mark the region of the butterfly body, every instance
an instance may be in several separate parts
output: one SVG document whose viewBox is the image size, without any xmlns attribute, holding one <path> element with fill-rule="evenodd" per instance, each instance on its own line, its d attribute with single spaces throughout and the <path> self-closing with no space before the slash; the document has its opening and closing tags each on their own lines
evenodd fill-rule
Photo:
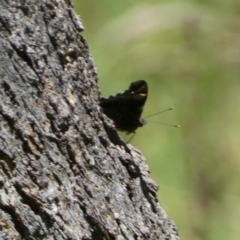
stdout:
<svg viewBox="0 0 240 240">
<path fill-rule="evenodd" d="M 148 90 L 148 86 L 145 80 L 139 80 L 138 81 L 132 82 L 130 86 L 125 92 L 119 93 L 114 96 L 110 96 L 109 98 L 101 98 L 100 102 L 100 106 L 101 106 L 105 115 L 112 119 L 116 127 L 120 131 L 124 131 L 128 133 L 134 133 L 137 128 L 143 126 L 146 122 L 145 120 L 140 118 L 143 108 L 147 98 Z"/>
</svg>

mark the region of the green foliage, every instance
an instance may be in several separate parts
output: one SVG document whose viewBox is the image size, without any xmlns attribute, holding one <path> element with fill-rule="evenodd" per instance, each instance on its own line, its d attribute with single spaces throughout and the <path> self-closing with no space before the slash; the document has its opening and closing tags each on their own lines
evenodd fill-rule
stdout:
<svg viewBox="0 0 240 240">
<path fill-rule="evenodd" d="M 181 239 L 194 239 L 205 240 L 224 239 L 238 240 L 240 236 L 239 224 L 240 214 L 240 192 L 239 188 L 240 176 L 240 124 L 240 43 L 239 24 L 240 14 L 238 1 L 218 1 L 214 0 L 208 1 L 176 1 L 141 1 L 125 0 L 119 1 L 85 1 L 75 0 L 75 8 L 82 18 L 86 30 L 83 34 L 87 40 L 98 69 L 99 83 L 104 97 L 126 89 L 132 81 L 143 79 L 147 80 L 149 85 L 149 95 L 143 116 L 174 106 L 176 110 L 155 117 L 151 120 L 182 125 L 180 129 L 172 128 L 150 123 L 138 130 L 136 135 L 131 144 L 140 149 L 146 157 L 150 166 L 152 177 L 160 184 L 159 200 L 169 215 L 178 225 Z"/>
</svg>

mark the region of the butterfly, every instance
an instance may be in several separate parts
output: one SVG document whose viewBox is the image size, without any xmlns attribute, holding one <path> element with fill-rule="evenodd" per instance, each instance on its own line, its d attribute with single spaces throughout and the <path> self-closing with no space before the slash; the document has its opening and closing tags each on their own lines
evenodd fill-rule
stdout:
<svg viewBox="0 0 240 240">
<path fill-rule="evenodd" d="M 102 108 L 104 114 L 108 117 L 113 120 L 115 127 L 120 131 L 124 131 L 128 133 L 126 134 L 134 133 L 137 128 L 142 126 L 146 124 L 146 121 L 140 117 L 143 110 L 143 107 L 146 101 L 148 94 L 148 86 L 146 80 L 139 80 L 131 83 L 128 89 L 123 92 L 107 98 L 100 98 L 100 105 Z"/>
</svg>

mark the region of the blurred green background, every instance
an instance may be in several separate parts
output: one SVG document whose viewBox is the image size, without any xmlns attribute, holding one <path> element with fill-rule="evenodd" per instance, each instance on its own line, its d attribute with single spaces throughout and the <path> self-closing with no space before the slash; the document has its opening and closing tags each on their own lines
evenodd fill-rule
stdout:
<svg viewBox="0 0 240 240">
<path fill-rule="evenodd" d="M 171 219 L 175 221 L 179 229 L 181 239 L 188 240 L 220 240 L 225 239 L 240 240 L 240 230 L 240 118 L 240 2 L 235 0 L 201 0 L 166 1 L 156 0 L 143 1 L 125 0 L 118 1 L 100 0 L 74 0 L 75 11 L 81 16 L 85 29 L 83 35 L 87 40 L 92 55 L 97 67 L 101 92 L 105 97 L 127 89 L 131 82 L 140 79 L 145 79 L 149 85 L 149 95 L 142 116 L 149 115 L 174 105 L 175 110 L 147 119 L 149 120 L 182 125 L 180 129 L 149 123 L 138 130 L 131 144 L 140 149 L 145 156 L 150 167 L 152 177 L 159 185 L 159 201 Z M 126 141 L 129 136 L 122 135 Z"/>
</svg>

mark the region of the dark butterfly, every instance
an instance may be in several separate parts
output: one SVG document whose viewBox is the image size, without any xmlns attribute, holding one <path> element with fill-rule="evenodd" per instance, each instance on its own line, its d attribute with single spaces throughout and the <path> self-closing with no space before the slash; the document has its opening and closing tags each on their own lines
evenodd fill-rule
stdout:
<svg viewBox="0 0 240 240">
<path fill-rule="evenodd" d="M 134 133 L 137 128 L 142 126 L 147 123 L 145 120 L 140 118 L 143 108 L 147 98 L 148 92 L 148 86 L 145 80 L 139 80 L 138 81 L 132 82 L 129 88 L 125 91 L 121 93 L 116 94 L 115 96 L 111 96 L 107 98 L 101 98 L 100 102 L 100 106 L 101 106 L 105 115 L 112 119 L 116 127 L 120 131 L 126 131 L 128 135 L 130 133 Z"/>
</svg>

